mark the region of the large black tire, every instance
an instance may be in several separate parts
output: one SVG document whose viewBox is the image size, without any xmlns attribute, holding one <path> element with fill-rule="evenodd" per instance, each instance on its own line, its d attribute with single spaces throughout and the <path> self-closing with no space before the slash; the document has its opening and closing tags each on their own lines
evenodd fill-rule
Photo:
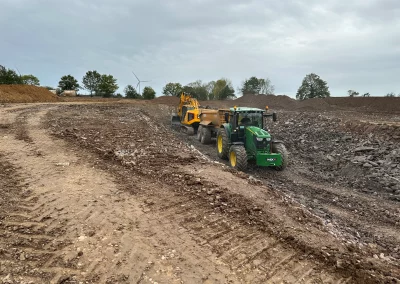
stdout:
<svg viewBox="0 0 400 284">
<path fill-rule="evenodd" d="M 186 134 L 190 136 L 194 135 L 195 131 L 193 127 L 191 126 L 186 126 Z"/>
<path fill-rule="evenodd" d="M 197 133 L 197 140 L 200 141 L 201 141 L 202 137 L 201 139 L 202 135 L 202 130 L 203 126 L 201 124 L 198 128 Z"/>
<path fill-rule="evenodd" d="M 229 160 L 231 167 L 241 171 L 245 171 L 247 168 L 247 162 L 248 160 L 246 151 L 244 146 L 240 145 L 234 145 L 230 147 L 229 156 Z"/>
<path fill-rule="evenodd" d="M 274 143 L 272 146 L 272 152 L 275 153 L 280 153 L 282 158 L 282 165 L 280 166 L 275 167 L 275 169 L 279 171 L 283 171 L 287 166 L 289 158 L 288 157 L 288 152 L 285 146 L 281 143 Z"/>
<path fill-rule="evenodd" d="M 217 136 L 217 153 L 219 158 L 224 159 L 228 159 L 229 149 L 229 140 L 226 132 L 224 128 L 220 128 L 218 131 Z"/>
<path fill-rule="evenodd" d="M 203 127 L 202 130 L 201 139 L 201 143 L 204 144 L 210 144 L 211 142 L 211 129 L 208 127 Z"/>
</svg>

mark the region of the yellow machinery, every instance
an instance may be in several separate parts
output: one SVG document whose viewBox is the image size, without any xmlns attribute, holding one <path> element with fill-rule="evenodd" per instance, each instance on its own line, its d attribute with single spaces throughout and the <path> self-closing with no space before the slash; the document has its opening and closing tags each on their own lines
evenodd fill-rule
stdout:
<svg viewBox="0 0 400 284">
<path fill-rule="evenodd" d="M 189 135 L 193 135 L 197 130 L 199 126 L 200 120 L 199 115 L 201 111 L 197 99 L 193 98 L 188 94 L 182 93 L 180 96 L 180 101 L 179 105 L 177 109 L 177 114 L 173 114 L 171 121 L 173 127 L 180 126 L 181 130 L 185 132 Z"/>
</svg>

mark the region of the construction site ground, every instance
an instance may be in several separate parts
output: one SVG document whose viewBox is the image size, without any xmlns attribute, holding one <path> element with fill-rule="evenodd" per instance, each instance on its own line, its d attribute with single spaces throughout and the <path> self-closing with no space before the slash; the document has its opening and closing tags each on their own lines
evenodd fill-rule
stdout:
<svg viewBox="0 0 400 284">
<path fill-rule="evenodd" d="M 278 110 L 278 122 L 269 124 L 271 132 L 284 141 L 290 152 L 290 164 L 284 172 L 252 166 L 245 172 L 237 172 L 216 157 L 215 142 L 207 145 L 170 128 L 171 105 L 139 101 L 125 103 L 72 101 L 68 102 L 0 105 L 0 283 L 400 283 L 400 115 L 342 110 Z"/>
</svg>

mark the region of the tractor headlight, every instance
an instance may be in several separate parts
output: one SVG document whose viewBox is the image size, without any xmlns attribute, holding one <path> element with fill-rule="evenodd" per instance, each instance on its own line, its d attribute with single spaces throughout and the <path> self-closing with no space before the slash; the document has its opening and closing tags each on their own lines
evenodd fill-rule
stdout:
<svg viewBox="0 0 400 284">
<path fill-rule="evenodd" d="M 266 141 L 269 142 L 271 141 L 271 138 L 266 138 Z"/>
<path fill-rule="evenodd" d="M 259 142 L 263 141 L 263 138 L 257 137 L 256 136 L 256 140 Z"/>
</svg>

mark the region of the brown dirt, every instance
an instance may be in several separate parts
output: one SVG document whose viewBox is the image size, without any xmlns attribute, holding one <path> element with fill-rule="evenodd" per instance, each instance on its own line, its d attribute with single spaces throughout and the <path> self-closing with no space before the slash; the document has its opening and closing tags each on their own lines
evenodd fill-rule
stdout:
<svg viewBox="0 0 400 284">
<path fill-rule="evenodd" d="M 44 102 L 56 102 L 59 100 L 57 96 L 45 88 L 41 87 L 25 85 L 0 85 L 0 103 L 21 103 Z"/>
<path fill-rule="evenodd" d="M 206 106 L 223 108 L 237 106 L 257 107 L 263 109 L 267 106 L 271 109 L 276 110 L 314 111 L 335 111 L 339 110 L 348 111 L 366 112 L 371 113 L 400 113 L 400 98 L 375 97 L 364 98 L 364 97 L 355 98 L 345 97 L 334 97 L 322 99 L 316 98 L 302 101 L 298 101 L 283 95 L 245 95 L 234 100 L 218 101 L 200 101 L 201 106 Z M 173 106 L 177 106 L 179 99 L 175 97 L 163 96 L 152 101 L 153 102 Z"/>
<path fill-rule="evenodd" d="M 400 278 L 398 247 L 389 242 L 391 252 L 383 246 L 390 232 L 398 227 L 388 219 L 398 220 L 397 204 L 356 192 L 330 184 L 309 179 L 296 169 L 303 162 L 302 157 L 285 173 L 250 171 L 257 179 L 245 173 L 233 171 L 221 164 L 215 163 L 211 152 L 216 152 L 212 145 L 195 148 L 192 138 L 173 133 L 168 127 L 169 106 L 153 104 L 65 104 L 12 106 L 0 108 L 0 164 L 4 169 L 0 185 L 8 190 L 1 191 L 0 226 L 5 235 L 0 235 L 0 281 L 8 281 L 12 278 L 17 283 L 282 283 L 397 283 Z M 374 234 L 380 216 L 385 210 L 390 213 L 380 227 L 387 230 L 378 242 L 371 238 L 365 243 L 364 233 Z M 359 239 L 353 236 L 350 230 L 364 228 Z M 373 226 L 367 226 L 368 214 L 375 215 Z M 354 213 L 353 208 L 365 212 L 361 217 Z M 330 215 L 318 214 L 318 209 Z"/>
<path fill-rule="evenodd" d="M 160 96 L 151 101 L 152 103 L 168 105 L 173 106 L 177 106 L 179 103 L 180 99 L 178 97 L 172 96 Z"/>
</svg>

